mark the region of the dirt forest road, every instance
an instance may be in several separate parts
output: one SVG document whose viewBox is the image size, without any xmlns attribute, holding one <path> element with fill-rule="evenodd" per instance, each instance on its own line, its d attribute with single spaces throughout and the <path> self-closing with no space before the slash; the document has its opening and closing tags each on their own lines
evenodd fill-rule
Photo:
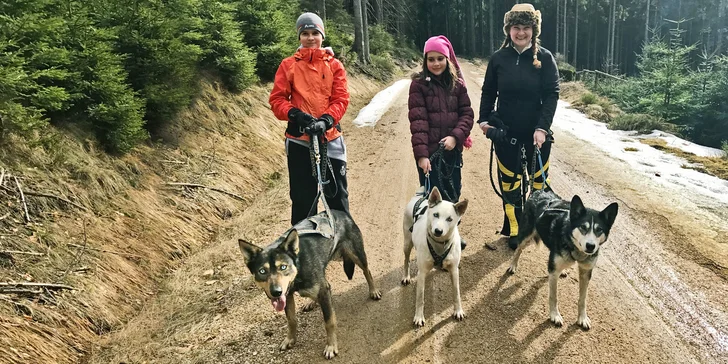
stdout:
<svg viewBox="0 0 728 364">
<path fill-rule="evenodd" d="M 411 149 L 405 92 L 376 126 L 363 128 L 345 124 L 349 155 L 349 177 L 351 212 L 363 232 L 370 268 L 384 295 L 382 301 L 369 301 L 363 274 L 357 269 L 353 281 L 347 281 L 340 263 L 333 263 L 328 270 L 338 322 L 339 355 L 334 363 L 519 363 L 524 362 L 681 363 L 728 363 L 728 283 L 713 270 L 707 268 L 690 239 L 694 229 L 704 231 L 699 219 L 682 218 L 687 211 L 659 186 L 629 170 L 626 164 L 608 156 L 559 128 L 555 120 L 557 142 L 552 157 L 552 185 L 561 196 L 580 195 L 588 207 L 601 209 L 614 200 L 620 203 L 619 217 L 595 271 L 589 290 L 588 309 L 593 328 L 587 332 L 576 327 L 578 288 L 575 267 L 559 283 L 559 305 L 566 324 L 560 329 L 548 322 L 546 248 L 532 248 L 523 253 L 517 275 L 506 275 L 511 252 L 496 233 L 503 219 L 500 201 L 490 187 L 488 165 L 490 142 L 474 128 L 474 146 L 464 154 L 463 196 L 471 201 L 459 230 L 469 243 L 461 262 L 460 283 L 466 319 L 459 323 L 450 318 L 452 307 L 451 284 L 446 272 L 429 272 L 425 303 L 426 326 L 417 330 L 413 326 L 415 286 L 402 287 L 402 210 L 418 186 Z M 325 333 L 320 310 L 300 312 L 304 300 L 298 299 L 299 338 L 295 348 L 282 353 L 277 349 L 286 332 L 285 315 L 275 313 L 268 300 L 254 284 L 237 249 L 236 238 L 243 235 L 265 245 L 288 228 L 289 207 L 286 176 L 232 224 L 223 237 L 172 274 L 165 293 L 96 351 L 90 362 L 223 363 L 322 363 Z M 479 108 L 480 88 L 484 68 L 463 62 L 474 110 Z M 725 226 L 716 226 L 712 238 L 725 242 Z M 486 242 L 498 248 L 494 251 L 483 247 Z"/>
</svg>

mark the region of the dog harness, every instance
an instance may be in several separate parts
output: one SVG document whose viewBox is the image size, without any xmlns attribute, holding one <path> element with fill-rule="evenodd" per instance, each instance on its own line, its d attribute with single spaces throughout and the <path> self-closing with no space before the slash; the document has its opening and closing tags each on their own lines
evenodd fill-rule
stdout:
<svg viewBox="0 0 728 364">
<path fill-rule="evenodd" d="M 427 237 L 427 243 L 429 251 L 434 261 L 434 266 L 440 268 L 441 268 L 444 260 L 448 255 L 452 247 L 452 244 L 450 244 L 442 255 L 438 255 L 434 250 L 430 241 L 431 241 L 431 238 L 428 232 Z"/>
<path fill-rule="evenodd" d="M 411 232 L 413 231 L 414 224 L 418 219 L 424 215 L 426 211 L 428 206 L 427 205 L 423 206 L 421 206 L 423 202 L 427 200 L 427 196 L 423 196 L 418 199 L 415 204 L 413 208 L 413 225 L 409 227 L 409 231 Z"/>
<path fill-rule="evenodd" d="M 297 229 L 297 233 L 300 235 L 313 234 L 317 234 L 322 236 L 328 239 L 333 239 L 335 233 L 333 228 L 330 224 L 330 218 L 326 216 L 319 215 L 315 215 L 307 218 L 313 225 L 313 229 Z"/>
</svg>

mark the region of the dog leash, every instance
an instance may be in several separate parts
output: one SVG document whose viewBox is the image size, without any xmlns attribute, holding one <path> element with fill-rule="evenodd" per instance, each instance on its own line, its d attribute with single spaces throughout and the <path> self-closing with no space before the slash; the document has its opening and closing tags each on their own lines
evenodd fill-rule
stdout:
<svg viewBox="0 0 728 364">
<path fill-rule="evenodd" d="M 534 145 L 534 151 L 532 163 L 532 167 L 531 174 L 529 177 L 529 194 L 535 192 L 534 182 L 536 174 L 536 163 L 538 160 L 539 171 L 543 177 L 543 181 L 544 181 L 540 190 L 542 190 L 547 187 L 551 187 L 548 183 L 547 173 L 546 173 L 542 159 L 540 148 L 536 145 Z"/>
<path fill-rule="evenodd" d="M 321 166 L 321 155 L 319 143 L 319 137 L 322 136 L 318 133 L 310 133 L 310 145 L 314 153 L 314 159 L 316 170 L 318 189 L 317 194 L 311 207 L 308 214 L 310 217 L 320 198 L 321 199 L 328 217 L 328 222 L 333 234 L 332 238 L 333 242 L 331 254 L 336 250 L 336 239 L 334 239 L 336 233 L 333 214 L 332 214 L 327 202 L 324 190 L 324 183 L 322 179 Z"/>
<path fill-rule="evenodd" d="M 452 175 L 455 169 L 460 167 L 457 162 L 451 166 L 448 165 L 444 158 L 445 147 L 444 146 L 444 142 L 440 142 L 438 148 L 429 159 L 431 163 L 437 165 L 439 187 L 440 191 L 443 195 L 444 199 L 451 201 L 455 201 L 459 198 L 453 182 Z M 448 178 L 444 178 L 446 174 Z M 447 186 L 445 183 L 447 180 Z M 452 196 L 449 194 L 452 193 Z"/>
</svg>

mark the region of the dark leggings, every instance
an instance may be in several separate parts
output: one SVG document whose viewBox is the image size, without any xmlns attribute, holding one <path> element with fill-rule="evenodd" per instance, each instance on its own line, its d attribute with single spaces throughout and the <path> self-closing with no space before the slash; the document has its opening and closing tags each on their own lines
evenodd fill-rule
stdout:
<svg viewBox="0 0 728 364">
<path fill-rule="evenodd" d="M 292 202 L 291 217 L 291 224 L 294 225 L 307 217 L 316 197 L 318 186 L 317 178 L 312 173 L 312 167 L 308 148 L 290 141 L 288 145 L 288 156 L 287 156 L 289 175 L 290 197 Z M 327 171 L 326 176 L 331 182 L 324 186 L 327 203 L 331 209 L 344 211 L 349 213 L 349 206 L 346 173 L 346 162 L 336 159 L 329 159 L 335 176 L 331 176 L 331 171 Z M 318 210 L 316 205 L 312 214 L 316 214 Z"/>
</svg>

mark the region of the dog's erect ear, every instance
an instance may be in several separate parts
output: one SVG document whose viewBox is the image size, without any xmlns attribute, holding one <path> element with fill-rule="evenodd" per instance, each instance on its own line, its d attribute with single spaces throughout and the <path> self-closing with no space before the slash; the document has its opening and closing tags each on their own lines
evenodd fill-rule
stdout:
<svg viewBox="0 0 728 364">
<path fill-rule="evenodd" d="M 578 219 L 582 217 L 586 214 L 586 209 L 582 201 L 578 195 L 574 195 L 571 201 L 570 206 L 570 219 L 572 224 Z"/>
<path fill-rule="evenodd" d="M 246 264 L 253 260 L 263 249 L 243 239 L 239 239 L 238 241 L 240 249 L 243 255 L 244 261 Z"/>
<path fill-rule="evenodd" d="M 437 187 L 435 186 L 430 193 L 428 201 L 429 206 L 431 207 L 436 205 L 443 201 L 440 193 Z"/>
<path fill-rule="evenodd" d="M 299 252 L 299 238 L 298 233 L 296 229 L 292 229 L 288 234 L 280 245 L 278 249 L 291 253 L 296 256 Z"/>
<path fill-rule="evenodd" d="M 618 204 L 615 202 L 608 206 L 603 210 L 599 213 L 600 217 L 601 217 L 606 221 L 608 228 L 611 228 L 616 218 L 618 211 Z"/>
<path fill-rule="evenodd" d="M 465 212 L 467 208 L 468 204 L 468 200 L 466 199 L 464 199 L 464 200 L 457 203 L 454 206 L 458 215 L 458 216 L 462 216 Z"/>
</svg>

